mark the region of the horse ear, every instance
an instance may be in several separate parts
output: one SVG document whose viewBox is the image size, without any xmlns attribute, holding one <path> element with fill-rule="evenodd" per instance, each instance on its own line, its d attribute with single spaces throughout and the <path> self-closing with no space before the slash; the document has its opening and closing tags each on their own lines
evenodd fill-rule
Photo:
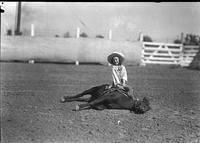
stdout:
<svg viewBox="0 0 200 143">
<path fill-rule="evenodd" d="M 148 105 L 150 104 L 148 99 L 145 97 L 144 96 L 143 101 L 144 103 Z"/>
<path fill-rule="evenodd" d="M 143 100 L 143 101 L 148 108 L 145 110 L 148 111 L 152 109 L 150 106 L 150 103 L 148 98 L 144 97 Z"/>
</svg>

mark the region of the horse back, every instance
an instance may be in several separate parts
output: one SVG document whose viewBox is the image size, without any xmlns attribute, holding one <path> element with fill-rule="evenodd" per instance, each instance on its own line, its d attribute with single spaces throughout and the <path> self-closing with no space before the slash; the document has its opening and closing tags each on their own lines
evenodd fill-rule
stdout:
<svg viewBox="0 0 200 143">
<path fill-rule="evenodd" d="M 105 94 L 104 96 L 106 96 L 107 100 L 107 102 L 106 103 L 108 108 L 111 109 L 131 109 L 131 108 L 133 105 L 133 100 L 130 96 L 126 96 L 128 95 L 123 91 L 117 89 L 115 90 L 114 90 Z"/>
</svg>

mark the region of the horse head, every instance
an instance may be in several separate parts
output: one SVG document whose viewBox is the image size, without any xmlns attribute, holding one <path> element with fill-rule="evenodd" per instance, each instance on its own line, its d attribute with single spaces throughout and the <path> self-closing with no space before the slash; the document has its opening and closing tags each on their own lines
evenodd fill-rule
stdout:
<svg viewBox="0 0 200 143">
<path fill-rule="evenodd" d="M 143 99 L 144 100 L 138 100 L 140 101 L 136 100 L 135 100 L 131 109 L 131 111 L 137 114 L 143 114 L 151 109 L 149 101 L 145 96 Z"/>
</svg>

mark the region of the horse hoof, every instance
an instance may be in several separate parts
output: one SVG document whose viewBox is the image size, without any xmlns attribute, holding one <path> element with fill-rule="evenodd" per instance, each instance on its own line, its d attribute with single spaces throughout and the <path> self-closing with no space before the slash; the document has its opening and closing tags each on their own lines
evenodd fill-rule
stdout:
<svg viewBox="0 0 200 143">
<path fill-rule="evenodd" d="M 80 108 L 79 105 L 76 105 L 75 111 L 76 110 L 77 112 Z"/>
</svg>

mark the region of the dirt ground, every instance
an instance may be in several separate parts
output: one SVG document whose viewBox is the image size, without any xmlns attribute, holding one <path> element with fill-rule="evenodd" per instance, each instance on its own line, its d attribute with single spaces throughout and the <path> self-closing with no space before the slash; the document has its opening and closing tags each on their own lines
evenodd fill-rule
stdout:
<svg viewBox="0 0 200 143">
<path fill-rule="evenodd" d="M 135 114 L 125 110 L 105 110 L 101 111 L 91 110 L 86 110 L 78 112 L 72 111 L 79 102 L 59 103 L 60 97 L 64 95 L 74 95 L 91 87 L 105 83 L 110 83 L 111 77 L 110 72 L 110 68 L 106 66 L 96 65 L 84 65 L 48 64 L 4 63 L 2 61 L 1 66 L 1 143 L 94 143 L 162 143 L 200 143 L 200 71 L 191 70 L 182 68 L 176 68 L 167 66 L 148 66 L 144 67 L 134 66 L 127 66 L 129 84 L 133 86 L 135 90 L 138 94 L 139 98 L 149 97 L 152 109 L 146 113 L 141 115 Z"/>
</svg>

